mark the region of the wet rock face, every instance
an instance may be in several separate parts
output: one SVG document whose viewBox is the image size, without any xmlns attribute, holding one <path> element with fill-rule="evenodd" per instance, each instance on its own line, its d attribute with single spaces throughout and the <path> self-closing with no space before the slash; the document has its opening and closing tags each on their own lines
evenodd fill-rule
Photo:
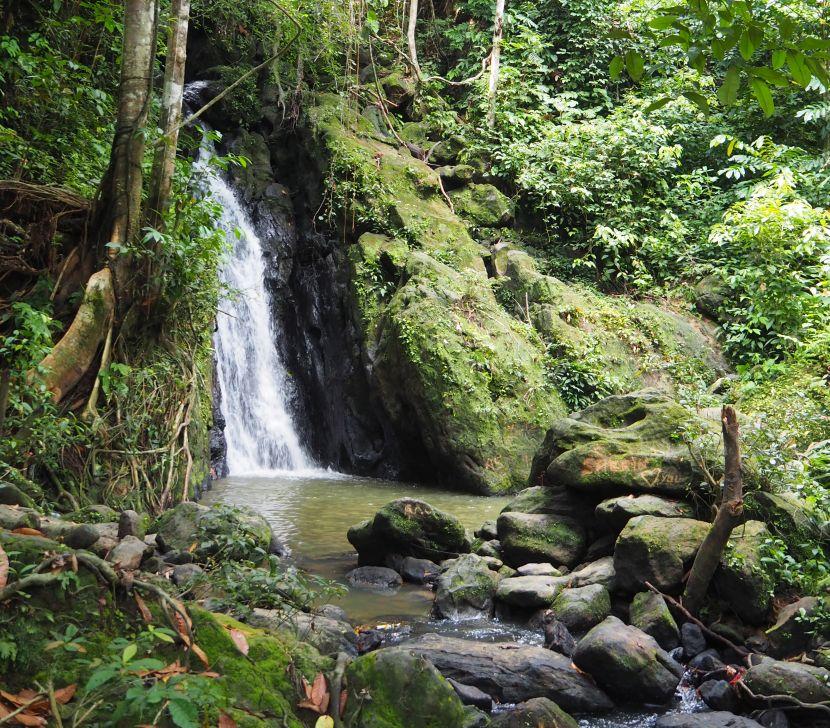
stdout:
<svg viewBox="0 0 830 728">
<path fill-rule="evenodd" d="M 518 705 L 511 710 L 496 717 L 491 724 L 491 728 L 525 728 L 529 726 L 536 728 L 578 728 L 577 722 L 554 702 L 545 698 L 534 698 Z"/>
<path fill-rule="evenodd" d="M 451 561 L 437 579 L 435 599 L 433 610 L 437 617 L 453 619 L 479 615 L 490 616 L 493 610 L 493 601 L 499 579 L 482 557 L 472 554 L 465 554 Z"/>
<path fill-rule="evenodd" d="M 556 515 L 534 514 L 507 512 L 500 515 L 496 524 L 504 560 L 508 565 L 517 566 L 533 562 L 546 562 L 570 567 L 578 563 L 586 549 L 586 533 L 580 523 L 572 519 Z"/>
</svg>

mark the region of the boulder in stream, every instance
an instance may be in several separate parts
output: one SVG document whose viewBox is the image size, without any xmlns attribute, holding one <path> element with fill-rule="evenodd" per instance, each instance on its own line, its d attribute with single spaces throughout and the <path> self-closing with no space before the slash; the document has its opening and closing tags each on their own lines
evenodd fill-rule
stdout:
<svg viewBox="0 0 830 728">
<path fill-rule="evenodd" d="M 471 542 L 462 524 L 453 516 L 433 507 L 424 501 L 412 498 L 402 498 L 391 502 L 382 507 L 371 520 L 363 522 L 349 529 L 347 537 L 358 552 L 361 564 L 383 564 L 388 554 L 399 554 L 404 557 L 409 556 L 439 561 L 471 551 Z"/>
<path fill-rule="evenodd" d="M 764 728 L 761 724 L 750 718 L 723 711 L 714 711 L 691 714 L 671 714 L 660 717 L 655 724 L 654 728 Z"/>
<path fill-rule="evenodd" d="M 679 645 L 679 629 L 663 597 L 651 591 L 646 591 L 635 595 L 630 605 L 629 612 L 630 623 L 647 634 L 651 635 L 664 650 L 671 650 Z"/>
<path fill-rule="evenodd" d="M 665 704 L 672 698 L 683 674 L 683 668 L 664 651 L 652 637 L 614 617 L 610 616 L 591 630 L 579 641 L 572 657 L 574 664 L 581 670 L 589 674 L 613 697 L 625 703 L 642 703 Z"/>
<path fill-rule="evenodd" d="M 351 586 L 361 588 L 379 590 L 386 590 L 395 589 L 401 586 L 402 582 L 401 576 L 395 571 L 387 567 L 371 566 L 362 566 L 348 572 L 345 577 L 347 583 Z"/>
<path fill-rule="evenodd" d="M 490 724 L 491 728 L 579 728 L 576 720 L 565 712 L 554 702 L 546 698 L 535 698 L 519 704 L 507 711 L 496 716 Z"/>
<path fill-rule="evenodd" d="M 578 521 L 563 516 L 540 514 L 529 514 L 514 512 L 505 512 L 500 515 L 497 522 L 498 533 L 502 548 L 502 559 L 510 566 L 517 567 L 529 563 L 545 562 L 571 567 L 578 563 L 584 554 L 586 547 L 586 531 Z"/>
<path fill-rule="evenodd" d="M 437 617 L 452 619 L 483 615 L 488 616 L 493 612 L 493 600 L 499 580 L 495 572 L 491 570 L 485 558 L 472 554 L 464 554 L 455 559 L 445 563 L 446 567 L 437 579 L 435 599 L 433 609 Z"/>
<path fill-rule="evenodd" d="M 502 702 L 521 702 L 536 697 L 545 697 L 552 700 L 565 710 L 572 712 L 593 713 L 608 712 L 613 706 L 612 700 L 587 677 L 573 667 L 569 658 L 538 646 L 515 643 L 487 643 L 432 634 L 425 635 L 402 646 L 389 649 L 410 651 L 428 659 L 445 677 L 452 678 L 464 684 L 475 686 Z"/>
<path fill-rule="evenodd" d="M 343 720 L 344 728 L 438 728 L 463 728 L 466 712 L 460 699 L 450 684 L 427 659 L 400 648 L 392 648 L 369 653 L 354 660 L 345 671 L 345 685 L 348 692 Z"/>
<path fill-rule="evenodd" d="M 563 589 L 552 602 L 551 611 L 560 622 L 564 623 L 572 632 L 583 632 L 588 630 L 601 622 L 610 614 L 611 608 L 610 596 L 606 588 L 599 584 Z"/>
</svg>

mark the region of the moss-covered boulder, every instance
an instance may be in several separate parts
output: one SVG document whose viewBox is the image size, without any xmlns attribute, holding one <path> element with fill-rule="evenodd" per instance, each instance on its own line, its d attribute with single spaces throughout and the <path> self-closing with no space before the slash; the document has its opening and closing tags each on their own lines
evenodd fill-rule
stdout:
<svg viewBox="0 0 830 728">
<path fill-rule="evenodd" d="M 593 494 L 580 492 L 562 487 L 534 486 L 521 490 L 508 504 L 503 507 L 502 512 L 515 512 L 531 514 L 543 514 L 564 516 L 578 521 L 589 530 L 594 524 L 594 516 L 597 499 Z"/>
<path fill-rule="evenodd" d="M 713 583 L 718 595 L 726 601 L 731 609 L 740 619 L 749 624 L 759 626 L 765 624 L 769 615 L 771 598 L 774 585 L 762 561 L 764 541 L 772 537 L 765 524 L 758 521 L 748 521 L 734 530 L 723 554 L 719 568 L 714 577 Z"/>
<path fill-rule="evenodd" d="M 662 591 L 675 593 L 681 586 L 682 580 L 710 527 L 706 522 L 685 518 L 665 518 L 654 516 L 638 516 L 629 521 L 617 540 L 613 560 L 616 573 L 616 587 L 631 593 L 641 591 L 647 581 Z"/>
<path fill-rule="evenodd" d="M 244 560 L 256 560 L 265 556 L 269 551 L 273 534 L 270 526 L 264 517 L 247 508 L 235 508 L 219 505 L 210 508 L 194 502 L 184 502 L 167 511 L 158 518 L 155 525 L 157 543 L 165 550 L 191 551 L 197 559 L 206 559 L 220 554 L 225 558 Z"/>
<path fill-rule="evenodd" d="M 573 632 L 585 632 L 601 622 L 611 613 L 611 604 L 609 592 L 605 587 L 599 584 L 574 588 L 565 588 L 555 598 L 551 604 L 551 610 L 556 619 L 563 623 Z"/>
<path fill-rule="evenodd" d="M 391 502 L 382 507 L 370 521 L 365 521 L 349 529 L 347 537 L 358 552 L 363 564 L 384 564 L 388 555 L 411 556 L 439 561 L 470 552 L 471 544 L 465 529 L 458 519 L 418 499 L 403 498 Z"/>
<path fill-rule="evenodd" d="M 502 227 L 510 224 L 514 214 L 512 202 L 492 184 L 471 184 L 456 190 L 452 190 L 449 194 L 455 209 L 460 215 L 478 227 Z"/>
<path fill-rule="evenodd" d="M 513 708 L 496 716 L 490 724 L 490 728 L 578 728 L 577 722 L 554 702 L 546 698 L 534 698 L 518 705 Z"/>
<path fill-rule="evenodd" d="M 822 668 L 804 664 L 767 659 L 763 659 L 760 663 L 752 666 L 744 675 L 744 683 L 757 695 L 787 695 L 806 703 L 827 703 L 830 699 L 830 671 Z"/>
<path fill-rule="evenodd" d="M 685 429 L 693 426 L 711 434 L 712 442 L 717 442 L 715 423 L 695 416 L 664 393 L 653 389 L 628 394 L 608 397 L 585 409 L 553 423 L 538 454 L 534 459 L 530 482 L 565 486 L 583 491 L 607 494 L 649 493 L 684 496 L 692 484 L 701 481 L 703 475 L 681 437 Z"/>
<path fill-rule="evenodd" d="M 644 703 L 665 704 L 672 698 L 683 673 L 683 668 L 671 659 L 653 638 L 633 626 L 627 625 L 612 615 L 595 627 L 579 641 L 572 657 L 574 664 L 593 677 L 602 688 L 619 701 L 626 703 Z"/>
<path fill-rule="evenodd" d="M 774 657 L 781 658 L 791 657 L 808 650 L 814 645 L 830 639 L 830 624 L 822 617 L 830 608 L 830 597 L 819 597 L 807 596 L 789 604 L 781 609 L 774 624 L 766 632 L 768 647 L 767 652 Z"/>
<path fill-rule="evenodd" d="M 453 688 L 427 659 L 412 654 L 405 650 L 379 650 L 360 657 L 350 664 L 345 673 L 346 703 L 343 723 L 346 728 L 463 728 L 465 720 L 465 709 Z"/>
<path fill-rule="evenodd" d="M 664 650 L 671 650 L 679 645 L 679 629 L 663 597 L 651 591 L 645 591 L 635 595 L 629 607 L 629 620 L 631 624 L 655 639 Z"/>
<path fill-rule="evenodd" d="M 437 617 L 453 619 L 476 616 L 489 616 L 493 610 L 493 600 L 499 581 L 497 574 L 491 570 L 486 560 L 474 554 L 464 554 L 448 563 L 436 581 L 433 610 Z"/>
<path fill-rule="evenodd" d="M 563 565 L 571 567 L 578 563 L 584 554 L 587 545 L 585 529 L 577 520 L 556 515 L 534 514 L 507 512 L 501 514 L 497 521 L 497 530 L 502 549 L 503 560 L 510 566 L 517 567 L 527 563 L 548 562 L 558 566 Z"/>
</svg>

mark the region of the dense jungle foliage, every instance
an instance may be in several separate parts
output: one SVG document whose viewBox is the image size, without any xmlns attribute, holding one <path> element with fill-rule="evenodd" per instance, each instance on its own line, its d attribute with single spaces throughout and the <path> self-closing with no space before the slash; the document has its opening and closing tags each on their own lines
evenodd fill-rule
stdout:
<svg viewBox="0 0 830 728">
<path fill-rule="evenodd" d="M 227 128 L 256 128 L 267 107 L 271 126 L 291 135 L 312 100 L 334 92 L 356 109 L 367 100 L 379 101 L 380 120 L 401 147 L 414 146 L 427 161 L 450 149 L 459 165 L 504 192 L 515 212 L 515 224 L 497 229 L 471 226 L 477 243 L 520 247 L 531 254 L 539 270 L 592 292 L 703 315 L 712 322 L 732 373 L 707 387 L 693 371 L 678 377 L 677 398 L 689 408 L 709 408 L 733 401 L 745 416 L 744 447 L 760 484 L 772 492 L 796 494 L 825 523 L 830 517 L 830 94 L 827 0 L 506 0 L 497 93 L 488 90 L 494 7 L 492 0 L 422 0 L 416 26 L 417 72 L 406 43 L 406 4 L 398 0 L 192 0 L 187 81 L 205 77 L 224 88 L 269 57 L 278 56 L 221 100 L 218 113 Z M 167 505 L 188 499 L 210 478 L 208 431 L 212 422 L 212 341 L 217 305 L 228 294 L 217 274 L 227 247 L 216 202 L 204 194 L 200 130 L 191 124 L 180 137 L 171 204 L 158 228 L 146 225 L 125 251 L 134 267 L 154 271 L 136 296 L 140 308 L 108 333 L 106 352 L 60 403 L 43 385 L 37 369 L 70 325 L 82 297 L 91 212 L 105 185 L 116 121 L 124 23 L 123 5 L 113 0 L 29 0 L 4 4 L 0 16 L 0 476 L 48 512 L 76 512 L 95 502 L 160 515 Z M 90 712 L 73 724 L 107 725 L 101 714 L 113 708 L 127 722 L 165 713 L 175 725 L 189 726 L 233 703 L 207 679 L 180 675 L 148 694 L 134 672 L 164 667 L 150 653 L 173 642 L 176 633 L 150 624 L 128 640 L 117 636 L 101 645 L 82 699 Z M 266 570 L 254 569 L 265 553 L 243 554 L 239 566 L 213 560 L 211 573 L 226 594 L 224 607 L 238 614 L 255 607 L 311 603 L 315 590 L 328 588 L 269 562 Z M 791 593 L 822 594 L 830 583 L 826 530 L 787 541 L 775 536 L 765 546 L 765 568 Z M 581 408 L 612 392 L 601 358 L 580 350 L 579 365 L 563 366 L 551 350 L 546 372 L 551 386 L 571 409 Z M 335 163 L 320 220 L 336 232 L 367 221 L 343 221 L 344 201 L 371 192 L 378 179 Z M 144 137 L 146 173 L 158 144 L 165 33 L 160 33 L 150 75 L 155 80 Z M 88 645 L 69 630 L 51 635 L 61 665 L 80 660 Z M 28 624 L 10 638 L 0 635 L 0 662 L 22 660 Z M 210 162 L 227 170 L 244 168 L 250 160 L 223 147 L 220 132 L 209 133 L 222 153 Z M 11 543 L 13 576 L 24 577 L 35 566 Z M 528 305 L 492 283 L 506 310 Z M 240 683 L 258 680 L 234 652 Z M 65 573 L 63 591 L 83 584 L 77 569 Z M 283 650 L 269 643 L 260 648 L 279 663 Z M 163 1 L 156 22 L 162 28 L 171 10 Z M 392 88 L 408 101 L 398 109 Z"/>
</svg>

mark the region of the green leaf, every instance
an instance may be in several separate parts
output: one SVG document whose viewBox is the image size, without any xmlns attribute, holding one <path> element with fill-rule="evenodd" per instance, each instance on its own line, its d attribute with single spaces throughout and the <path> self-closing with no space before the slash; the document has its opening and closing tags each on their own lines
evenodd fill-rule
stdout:
<svg viewBox="0 0 830 728">
<path fill-rule="evenodd" d="M 697 92 L 691 91 L 686 91 L 682 94 L 698 107 L 704 114 L 709 115 L 709 103 L 705 96 Z"/>
<path fill-rule="evenodd" d="M 800 86 L 805 87 L 808 85 L 812 77 L 812 73 L 807 65 L 805 57 L 803 53 L 799 51 L 787 51 L 787 66 L 794 81 Z"/>
<path fill-rule="evenodd" d="M 656 30 L 664 30 L 670 28 L 676 21 L 678 17 L 670 15 L 666 15 L 664 16 L 659 16 L 649 21 L 648 26 Z"/>
<path fill-rule="evenodd" d="M 718 38 L 713 38 L 711 44 L 711 48 L 713 57 L 717 60 L 723 60 L 725 57 L 727 49 L 724 41 Z"/>
<path fill-rule="evenodd" d="M 776 86 L 783 87 L 787 87 L 789 84 L 787 78 L 781 72 L 765 67 L 755 67 L 751 69 L 751 75 L 759 77 Z"/>
<path fill-rule="evenodd" d="M 775 49 L 772 54 L 772 66 L 774 69 L 778 69 L 782 68 L 786 60 L 787 55 L 787 51 L 784 49 Z"/>
<path fill-rule="evenodd" d="M 103 685 L 113 678 L 117 674 L 118 670 L 110 666 L 97 669 L 93 672 L 85 687 L 86 692 L 90 692 Z"/>
<path fill-rule="evenodd" d="M 174 724 L 180 728 L 199 728 L 198 723 L 198 712 L 196 706 L 185 699 L 171 699 L 168 706 L 169 713 Z"/>
<path fill-rule="evenodd" d="M 131 643 L 124 648 L 122 655 L 122 662 L 126 664 L 136 655 L 137 651 L 137 644 Z"/>
<path fill-rule="evenodd" d="M 611 79 L 615 81 L 619 79 L 620 76 L 624 67 L 624 63 L 623 59 L 620 55 L 616 55 L 610 63 L 609 67 L 609 71 Z"/>
<path fill-rule="evenodd" d="M 654 101 L 650 104 L 644 109 L 645 113 L 649 113 L 664 107 L 673 99 L 668 96 L 664 96 Z"/>
<path fill-rule="evenodd" d="M 770 117 L 774 112 L 774 103 L 771 92 L 765 81 L 757 77 L 750 78 L 750 85 L 754 95 L 766 117 Z"/>
<path fill-rule="evenodd" d="M 738 68 L 734 65 L 729 67 L 725 75 L 723 83 L 717 91 L 718 100 L 725 106 L 731 106 L 736 102 L 740 85 L 740 73 Z"/>
<path fill-rule="evenodd" d="M 782 40 L 789 41 L 793 36 L 795 29 L 795 24 L 793 20 L 786 16 L 783 16 L 779 19 L 778 24 L 779 34 Z"/>
<path fill-rule="evenodd" d="M 628 73 L 632 80 L 637 81 L 642 77 L 644 71 L 645 63 L 643 58 L 637 51 L 629 50 L 625 56 L 625 66 Z"/>
<path fill-rule="evenodd" d="M 755 52 L 757 46 L 755 44 L 749 28 L 748 28 L 743 31 L 740 37 L 738 45 L 739 51 L 744 60 L 749 60 Z"/>
</svg>

